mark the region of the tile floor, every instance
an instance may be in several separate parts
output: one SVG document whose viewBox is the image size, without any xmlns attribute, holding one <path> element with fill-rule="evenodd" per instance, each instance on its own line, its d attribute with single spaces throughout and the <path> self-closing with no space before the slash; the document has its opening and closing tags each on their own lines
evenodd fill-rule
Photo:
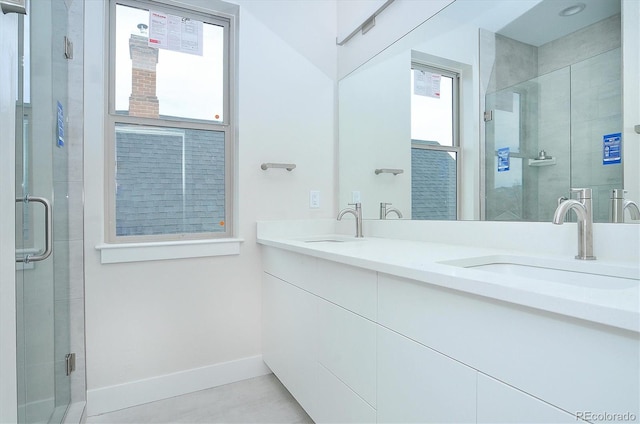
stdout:
<svg viewBox="0 0 640 424">
<path fill-rule="evenodd" d="M 87 418 L 86 424 L 188 423 L 313 423 L 311 419 L 273 374 L 267 375 L 168 399 Z"/>
</svg>

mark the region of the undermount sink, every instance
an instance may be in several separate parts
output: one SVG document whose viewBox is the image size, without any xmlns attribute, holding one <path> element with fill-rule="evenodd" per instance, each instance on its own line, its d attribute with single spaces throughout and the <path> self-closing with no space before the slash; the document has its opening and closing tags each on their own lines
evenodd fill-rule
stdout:
<svg viewBox="0 0 640 424">
<path fill-rule="evenodd" d="M 339 243 L 348 242 L 363 241 L 363 238 L 357 238 L 353 236 L 333 235 L 329 235 L 325 236 L 320 236 L 308 237 L 302 240 L 305 243 Z"/>
<path fill-rule="evenodd" d="M 640 272 L 638 268 L 605 264 L 577 262 L 575 263 L 535 257 L 526 257 L 503 255 L 495 255 L 440 262 L 444 264 L 509 276 L 528 278 L 587 288 L 606 289 L 628 289 L 640 286 Z"/>
</svg>

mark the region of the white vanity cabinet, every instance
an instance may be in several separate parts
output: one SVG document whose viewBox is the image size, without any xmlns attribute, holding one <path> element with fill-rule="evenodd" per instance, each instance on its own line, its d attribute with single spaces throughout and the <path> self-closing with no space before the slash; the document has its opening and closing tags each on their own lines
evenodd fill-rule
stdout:
<svg viewBox="0 0 640 424">
<path fill-rule="evenodd" d="M 317 374 L 318 378 L 318 389 L 317 408 L 315 413 L 309 413 L 314 422 L 319 423 L 375 423 L 376 417 L 376 412 L 374 408 L 363 400 L 360 396 L 346 385 L 329 370 L 322 365 L 318 364 Z"/>
<path fill-rule="evenodd" d="M 263 273 L 263 309 L 262 313 L 263 329 L 263 359 L 297 400 L 307 411 L 311 416 L 314 412 L 314 403 L 318 396 L 316 392 L 317 372 L 316 368 L 317 336 L 317 302 L 315 297 L 307 292 L 268 274 Z"/>
<path fill-rule="evenodd" d="M 263 356 L 266 363 L 316 422 L 383 422 L 547 423 L 575 422 L 588 413 L 628 414 L 637 423 L 640 413 L 640 339 L 638 333 L 559 315 L 375 271 L 346 265 L 273 247 L 264 247 L 263 322 Z"/>
<path fill-rule="evenodd" d="M 478 373 L 477 386 L 477 424 L 496 424 L 501 423 L 508 424 L 519 423 L 554 424 L 584 422 L 581 420 L 577 420 L 575 416 L 529 395 L 481 373 Z"/>
<path fill-rule="evenodd" d="M 385 274 L 378 274 L 378 322 L 416 341 L 481 372 L 572 414 L 585 412 L 634 413 L 638 419 L 640 384 L 640 340 L 637 333 L 618 329 L 494 300 Z"/>
<path fill-rule="evenodd" d="M 473 423 L 476 418 L 476 374 L 475 370 L 434 351 L 384 327 L 378 326 L 378 363 L 377 368 L 378 386 L 377 423 Z"/>
<path fill-rule="evenodd" d="M 318 344 L 318 362 L 342 381 L 362 398 L 365 402 L 374 407 L 376 402 L 376 326 L 373 322 L 330 302 L 318 299 L 318 327 L 319 331 Z"/>
<path fill-rule="evenodd" d="M 265 362 L 316 422 L 372 423 L 376 421 L 376 326 L 373 320 L 376 314 L 377 277 L 375 272 L 358 269 L 274 249 L 265 249 L 263 281 L 263 357 Z"/>
<path fill-rule="evenodd" d="M 317 352 L 318 372 L 317 414 L 311 416 L 317 423 L 371 423 L 376 421 L 375 401 L 376 402 L 376 329 L 373 322 L 319 296 L 317 300 L 318 310 L 318 348 Z M 321 266 L 318 273 L 319 278 L 326 278 Z M 372 283 L 375 289 L 375 279 Z"/>
</svg>

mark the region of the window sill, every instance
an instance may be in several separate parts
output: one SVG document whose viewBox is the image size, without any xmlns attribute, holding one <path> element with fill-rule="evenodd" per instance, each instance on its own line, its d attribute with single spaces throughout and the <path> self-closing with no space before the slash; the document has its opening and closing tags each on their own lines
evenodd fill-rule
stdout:
<svg viewBox="0 0 640 424">
<path fill-rule="evenodd" d="M 112 244 L 100 244 L 95 247 L 101 252 L 101 264 L 136 262 L 175 259 L 193 258 L 232 255 L 238 255 L 240 252 L 240 244 L 245 240 L 238 238 L 228 238 L 224 239 L 204 240 L 175 241 L 169 242 L 128 243 Z"/>
</svg>

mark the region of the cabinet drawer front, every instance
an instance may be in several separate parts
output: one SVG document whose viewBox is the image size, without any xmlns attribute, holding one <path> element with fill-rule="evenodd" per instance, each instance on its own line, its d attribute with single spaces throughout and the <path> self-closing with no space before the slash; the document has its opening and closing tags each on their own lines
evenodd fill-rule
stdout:
<svg viewBox="0 0 640 424">
<path fill-rule="evenodd" d="M 316 279 L 317 260 L 313 257 L 296 253 L 290 252 L 280 249 L 268 247 L 264 247 L 263 252 L 263 269 L 265 272 L 313 293 L 317 291 L 315 287 Z"/>
<path fill-rule="evenodd" d="M 375 407 L 376 397 L 376 324 L 362 317 L 324 300 L 319 299 L 318 315 L 319 347 L 318 361 L 371 405 Z"/>
<path fill-rule="evenodd" d="M 263 268 L 265 272 L 319 296 L 367 318 L 375 321 L 377 314 L 377 272 L 318 259 L 309 256 L 286 251 L 280 249 L 265 247 L 263 251 Z"/>
<path fill-rule="evenodd" d="M 520 423 L 557 424 L 564 423 L 568 424 L 577 422 L 576 416 L 570 414 L 538 399 L 483 374 L 478 374 L 477 399 L 477 422 L 481 424 L 506 423 L 504 424 Z"/>
<path fill-rule="evenodd" d="M 476 421 L 476 371 L 440 354 L 388 329 L 378 327 L 378 400 L 377 405 L 378 423 L 471 423 Z"/>
<path fill-rule="evenodd" d="M 318 394 L 316 414 L 311 416 L 316 423 L 365 423 L 370 424 L 376 422 L 376 410 L 342 382 L 322 365 L 317 362 L 317 380 L 318 384 L 317 389 Z"/>
<path fill-rule="evenodd" d="M 589 323 L 477 296 L 468 295 L 418 282 L 381 274 L 378 280 L 378 317 L 381 324 L 462 362 L 482 372 L 571 413 L 582 411 L 632 412 L 637 414 L 639 408 L 640 342 L 638 334 Z"/>
<path fill-rule="evenodd" d="M 371 320 L 375 321 L 377 316 L 377 272 L 323 260 L 318 260 L 316 277 L 319 281 L 316 283 L 318 295 L 332 302 Z"/>
</svg>

